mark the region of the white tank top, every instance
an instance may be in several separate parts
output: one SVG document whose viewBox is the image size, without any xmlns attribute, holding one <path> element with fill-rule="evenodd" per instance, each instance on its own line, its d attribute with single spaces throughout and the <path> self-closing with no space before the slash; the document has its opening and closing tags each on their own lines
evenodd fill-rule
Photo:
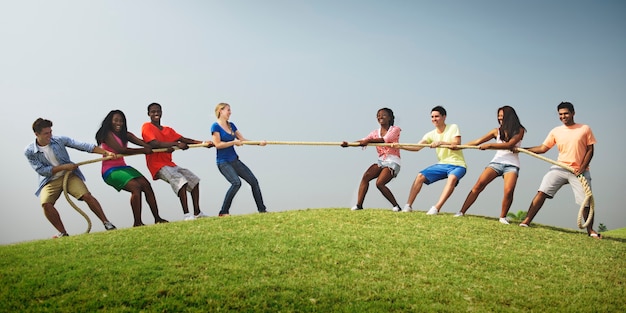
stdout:
<svg viewBox="0 0 626 313">
<path fill-rule="evenodd" d="M 511 151 L 502 149 L 497 151 L 494 157 L 491 162 L 504 164 L 508 164 L 520 167 L 519 153 L 514 153 Z M 496 140 L 497 143 L 503 143 L 500 137 L 500 133 L 498 129 L 498 134 Z M 521 147 L 521 140 L 514 147 Z"/>
</svg>

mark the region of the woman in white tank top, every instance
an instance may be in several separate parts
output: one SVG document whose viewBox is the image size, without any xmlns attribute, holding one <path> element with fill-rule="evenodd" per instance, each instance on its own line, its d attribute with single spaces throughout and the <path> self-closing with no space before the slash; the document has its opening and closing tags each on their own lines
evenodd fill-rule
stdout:
<svg viewBox="0 0 626 313">
<path fill-rule="evenodd" d="M 465 145 L 479 146 L 480 150 L 493 149 L 498 149 L 494 157 L 479 177 L 477 181 L 468 195 L 460 211 L 454 217 L 464 216 L 466 212 L 475 201 L 484 188 L 498 176 L 502 176 L 504 180 L 504 194 L 501 206 L 501 211 L 499 221 L 504 224 L 510 224 L 506 217 L 513 201 L 513 196 L 518 176 L 520 165 L 518 153 L 513 153 L 510 149 L 520 146 L 526 130 L 521 123 L 514 109 L 509 106 L 504 106 L 497 109 L 497 116 L 500 127 L 493 129 L 482 137 Z M 484 143 L 492 139 L 496 139 L 495 143 Z"/>
</svg>

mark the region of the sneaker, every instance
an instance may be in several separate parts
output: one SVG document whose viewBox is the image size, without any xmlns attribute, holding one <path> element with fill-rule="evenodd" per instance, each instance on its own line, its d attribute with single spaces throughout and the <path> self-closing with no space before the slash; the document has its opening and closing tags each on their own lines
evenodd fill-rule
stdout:
<svg viewBox="0 0 626 313">
<path fill-rule="evenodd" d="M 354 206 L 350 209 L 353 211 L 359 210 L 361 210 L 364 208 L 355 205 L 356 206 Z"/>
<path fill-rule="evenodd" d="M 107 221 L 103 223 L 104 226 L 107 231 L 111 230 L 115 230 L 116 228 L 111 222 Z"/>
<path fill-rule="evenodd" d="M 428 211 L 426 214 L 429 215 L 437 215 L 438 213 L 438 211 L 436 207 L 432 206 Z"/>
<path fill-rule="evenodd" d="M 158 218 L 160 219 L 155 220 L 155 224 L 169 223 L 169 221 L 162 218 Z"/>
<path fill-rule="evenodd" d="M 527 224 L 523 223 L 519 224 L 520 227 L 529 227 Z"/>
<path fill-rule="evenodd" d="M 464 215 L 464 213 L 460 212 L 457 213 L 453 216 L 456 217 L 463 217 Z"/>
<path fill-rule="evenodd" d="M 227 213 L 226 213 L 221 213 L 217 216 L 222 217 L 227 217 L 231 215 Z"/>
<path fill-rule="evenodd" d="M 210 216 L 204 213 L 205 212 L 200 211 L 200 213 L 195 215 L 196 220 L 198 218 L 203 218 L 208 217 Z"/>
<path fill-rule="evenodd" d="M 394 206 L 392 209 L 393 212 L 400 212 L 401 210 L 402 209 L 398 206 Z"/>
<path fill-rule="evenodd" d="M 407 212 L 412 212 L 412 208 L 409 204 L 405 204 L 404 209 L 403 207 L 402 212 L 409 213 Z"/>
<path fill-rule="evenodd" d="M 66 233 L 60 232 L 57 234 L 52 236 L 52 238 L 58 238 L 70 236 Z"/>
<path fill-rule="evenodd" d="M 194 220 L 196 219 L 194 215 L 191 213 L 188 213 L 184 214 L 184 221 L 189 221 Z"/>
<path fill-rule="evenodd" d="M 506 217 L 504 218 L 499 218 L 499 222 L 503 224 L 508 225 L 510 224 L 508 219 Z"/>
</svg>

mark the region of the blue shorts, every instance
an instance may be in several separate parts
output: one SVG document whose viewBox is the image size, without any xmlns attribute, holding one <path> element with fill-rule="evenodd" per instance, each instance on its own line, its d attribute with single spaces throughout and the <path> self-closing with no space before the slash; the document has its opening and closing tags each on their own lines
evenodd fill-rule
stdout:
<svg viewBox="0 0 626 313">
<path fill-rule="evenodd" d="M 428 185 L 440 180 L 449 178 L 447 176 L 453 175 L 458 178 L 457 185 L 460 180 L 466 173 L 466 168 L 461 166 L 446 164 L 436 164 L 431 166 L 430 166 L 420 172 L 426 179 L 425 183 Z"/>
<path fill-rule="evenodd" d="M 517 175 L 519 175 L 519 167 L 516 166 L 511 164 L 507 164 L 494 162 L 490 162 L 487 167 L 492 169 L 496 172 L 498 176 L 502 176 L 507 173 L 512 172 L 516 174 Z"/>
</svg>

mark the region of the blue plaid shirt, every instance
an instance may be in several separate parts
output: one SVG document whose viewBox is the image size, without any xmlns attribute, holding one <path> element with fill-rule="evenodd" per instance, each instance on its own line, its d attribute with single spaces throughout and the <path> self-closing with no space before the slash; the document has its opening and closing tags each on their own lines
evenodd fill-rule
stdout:
<svg viewBox="0 0 626 313">
<path fill-rule="evenodd" d="M 41 190 L 52 178 L 54 176 L 52 172 L 53 166 L 41 150 L 39 150 L 36 140 L 25 148 L 24 153 L 31 166 L 39 175 L 39 186 L 35 193 L 36 196 L 39 196 Z M 70 159 L 66 146 L 82 151 L 91 153 L 97 145 L 90 143 L 78 142 L 68 137 L 60 136 L 53 136 L 49 144 L 58 161 L 62 164 L 73 163 Z M 85 181 L 85 177 L 78 168 L 73 171 L 81 180 Z"/>
</svg>

